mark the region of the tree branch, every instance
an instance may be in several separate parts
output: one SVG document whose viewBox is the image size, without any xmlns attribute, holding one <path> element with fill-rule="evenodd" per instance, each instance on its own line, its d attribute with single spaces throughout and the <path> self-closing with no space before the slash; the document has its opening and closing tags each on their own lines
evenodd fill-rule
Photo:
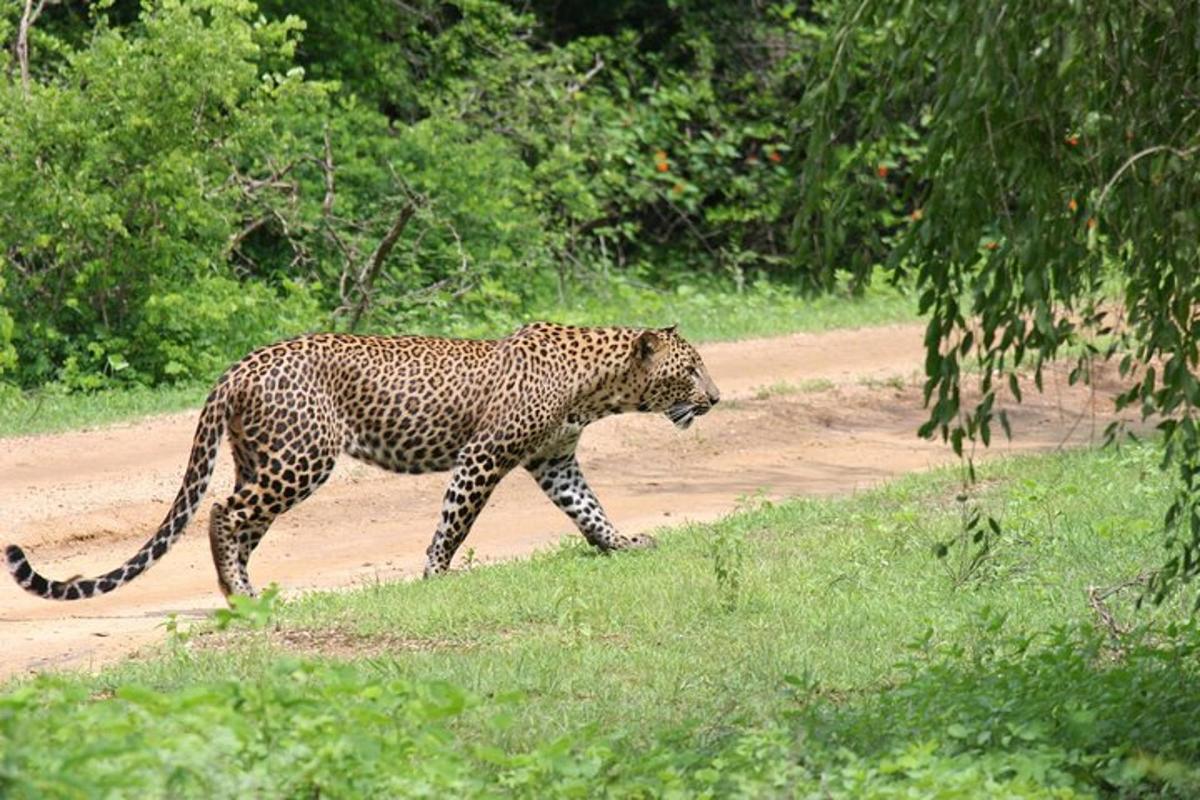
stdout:
<svg viewBox="0 0 1200 800">
<path fill-rule="evenodd" d="M 267 214 L 256 218 L 243 227 L 240 231 L 231 234 L 228 244 L 228 248 L 230 252 L 236 252 L 245 238 L 266 223 L 270 221 L 271 215 Z"/>
<path fill-rule="evenodd" d="M 1103 589 L 1093 585 L 1088 587 L 1087 591 L 1088 603 L 1111 637 L 1118 653 L 1123 652 L 1122 639 L 1129 631 L 1127 627 L 1119 624 L 1105 602 L 1108 597 L 1130 587 L 1139 586 L 1146 586 L 1150 578 L 1150 574 L 1144 572 L 1133 578 L 1116 585 Z"/>
<path fill-rule="evenodd" d="M 433 24 L 438 31 L 442 30 L 439 19 L 434 15 L 426 12 L 402 0 L 391 0 L 391 3 L 399 9 L 428 23 Z"/>
<path fill-rule="evenodd" d="M 235 167 L 226 184 L 232 183 L 237 186 L 246 197 L 250 197 L 264 188 L 281 190 L 293 195 L 299 191 L 296 183 L 284 180 L 298 164 L 295 160 L 282 167 L 277 169 L 265 178 L 257 178 L 241 174 Z"/>
<path fill-rule="evenodd" d="M 324 173 L 326 193 L 322 205 L 322 214 L 327 218 L 331 215 L 335 199 L 335 188 L 334 167 L 330 135 L 328 125 L 324 131 L 324 159 L 321 165 Z"/>
<path fill-rule="evenodd" d="M 18 33 L 15 45 L 16 55 L 19 66 L 24 96 L 28 98 L 30 94 L 30 70 L 29 65 L 28 42 L 30 31 L 45 6 L 46 0 L 38 0 L 35 7 L 32 0 L 25 0 L 24 10 L 19 24 Z"/>
<path fill-rule="evenodd" d="M 605 66 L 605 62 L 599 53 L 596 53 L 593 67 L 586 72 L 579 80 L 571 83 L 568 88 L 568 93 L 572 95 L 576 94 L 586 86 Z"/>
<path fill-rule="evenodd" d="M 356 280 L 358 297 L 349 322 L 349 331 L 355 331 L 370 302 L 373 285 L 384 263 L 416 210 L 416 204 L 410 200 L 400 211 L 389 229 L 361 269 Z"/>
<path fill-rule="evenodd" d="M 1121 175 L 1141 159 L 1158 152 L 1167 151 L 1184 160 L 1199 150 L 1200 146 L 1195 146 L 1185 149 L 1181 149 L 1168 145 L 1157 145 L 1145 149 L 1128 158 L 1112 176 L 1103 188 L 1096 205 L 1097 211 L 1102 208 L 1108 194 Z"/>
</svg>

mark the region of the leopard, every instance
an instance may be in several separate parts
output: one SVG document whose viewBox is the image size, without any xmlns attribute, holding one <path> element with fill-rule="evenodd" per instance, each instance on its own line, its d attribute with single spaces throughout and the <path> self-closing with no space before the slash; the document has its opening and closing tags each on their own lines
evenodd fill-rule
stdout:
<svg viewBox="0 0 1200 800">
<path fill-rule="evenodd" d="M 34 569 L 19 545 L 6 547 L 7 566 L 16 583 L 32 594 L 52 600 L 80 600 L 112 592 L 150 569 L 181 538 L 210 485 L 223 437 L 229 440 L 235 469 L 232 494 L 211 507 L 208 532 L 219 588 L 226 598 L 257 595 L 248 573 L 249 559 L 275 519 L 313 494 L 330 476 L 342 455 L 397 473 L 451 472 L 435 533 L 426 551 L 425 578 L 445 573 L 496 486 L 508 473 L 521 466 L 591 545 L 605 553 L 656 546 L 650 534 L 621 535 L 610 520 L 582 473 L 576 452 L 584 428 L 603 417 L 630 412 L 661 413 L 681 430 L 716 406 L 721 396 L 696 348 L 671 327 L 579 327 L 536 321 L 498 339 L 461 339 L 416 335 L 309 334 L 256 349 L 224 371 L 202 406 L 181 486 L 163 521 L 139 550 L 119 567 L 98 577 L 50 580 Z"/>
</svg>

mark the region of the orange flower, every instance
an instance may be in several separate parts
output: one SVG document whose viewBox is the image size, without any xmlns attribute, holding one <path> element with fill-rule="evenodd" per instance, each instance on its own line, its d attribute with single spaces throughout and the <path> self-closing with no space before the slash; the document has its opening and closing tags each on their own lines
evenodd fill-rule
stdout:
<svg viewBox="0 0 1200 800">
<path fill-rule="evenodd" d="M 915 222 L 920 221 L 923 217 L 923 209 L 917 208 L 910 213 L 909 217 L 911 221 Z"/>
<path fill-rule="evenodd" d="M 997 250 L 999 246 L 999 243 L 995 241 L 989 241 L 984 244 L 984 246 L 987 250 L 992 251 Z"/>
<path fill-rule="evenodd" d="M 878 177 L 886 179 L 889 173 L 889 168 L 884 164 L 879 164 L 876 169 L 876 173 Z"/>
<path fill-rule="evenodd" d="M 656 170 L 661 173 L 669 172 L 669 164 L 665 161 L 660 161 L 656 163 Z"/>
<path fill-rule="evenodd" d="M 1097 222 L 1095 218 L 1089 218 L 1086 223 L 1087 229 L 1092 229 L 1096 227 Z"/>
<path fill-rule="evenodd" d="M 1078 145 L 1079 139 L 1077 135 L 1072 134 L 1072 135 L 1067 136 L 1065 140 L 1068 145 L 1073 147 Z"/>
<path fill-rule="evenodd" d="M 1077 201 L 1073 198 L 1071 198 L 1068 203 L 1068 207 L 1069 211 L 1073 213 L 1073 212 L 1077 211 L 1078 207 Z"/>
<path fill-rule="evenodd" d="M 768 152 L 767 156 L 770 161 L 777 164 L 782 161 L 782 156 L 778 150 L 772 150 Z"/>
</svg>

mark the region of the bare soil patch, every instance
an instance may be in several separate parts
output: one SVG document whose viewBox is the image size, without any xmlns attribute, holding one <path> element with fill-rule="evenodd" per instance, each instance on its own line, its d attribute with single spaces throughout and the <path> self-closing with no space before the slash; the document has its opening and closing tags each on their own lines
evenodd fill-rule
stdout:
<svg viewBox="0 0 1200 800">
<path fill-rule="evenodd" d="M 614 522 L 626 533 L 725 515 L 745 497 L 761 494 L 769 498 L 852 493 L 899 474 L 951 462 L 949 447 L 917 439 L 915 431 L 924 418 L 921 402 L 922 328 L 913 324 L 707 345 L 699 349 L 723 395 L 723 403 L 682 434 L 658 415 L 628 415 L 605 420 L 589 428 L 580 447 L 580 462 Z M 0 440 L 0 539 L 24 545 L 38 568 L 54 577 L 105 572 L 132 554 L 162 520 L 179 485 L 196 421 L 194 412 L 152 418 L 97 430 Z M 446 475 L 396 476 L 344 458 L 328 485 L 275 524 L 250 565 L 257 586 L 278 582 L 287 592 L 345 587 L 418 575 L 439 511 Z M 136 582 L 98 600 L 58 604 L 28 595 L 7 579 L 0 581 L 0 677 L 61 666 L 92 668 L 161 638 L 167 616 L 199 617 L 222 605 L 207 542 L 207 511 L 203 511 L 173 552 Z M 1111 392 L 1092 393 L 1051 375 L 1043 395 L 1028 393 L 1024 405 L 1010 409 L 1015 440 L 1007 443 L 997 431 L 990 454 L 1047 450 L 1096 440 L 1111 415 Z M 515 472 L 501 484 L 466 542 L 480 562 L 521 556 L 575 533 L 570 521 L 553 507 L 527 475 Z M 219 500 L 233 483 L 228 452 L 221 457 L 208 499 Z"/>
</svg>

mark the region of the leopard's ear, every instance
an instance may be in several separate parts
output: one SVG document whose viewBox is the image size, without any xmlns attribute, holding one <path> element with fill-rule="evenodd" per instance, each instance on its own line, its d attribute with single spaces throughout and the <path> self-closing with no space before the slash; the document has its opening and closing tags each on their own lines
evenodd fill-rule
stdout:
<svg viewBox="0 0 1200 800">
<path fill-rule="evenodd" d="M 638 359 L 643 362 L 647 362 L 663 349 L 666 344 L 663 332 L 647 329 L 639 333 L 634 343 L 634 351 Z"/>
<path fill-rule="evenodd" d="M 677 333 L 678 323 L 665 327 L 659 330 L 665 334 L 673 334 Z"/>
</svg>

